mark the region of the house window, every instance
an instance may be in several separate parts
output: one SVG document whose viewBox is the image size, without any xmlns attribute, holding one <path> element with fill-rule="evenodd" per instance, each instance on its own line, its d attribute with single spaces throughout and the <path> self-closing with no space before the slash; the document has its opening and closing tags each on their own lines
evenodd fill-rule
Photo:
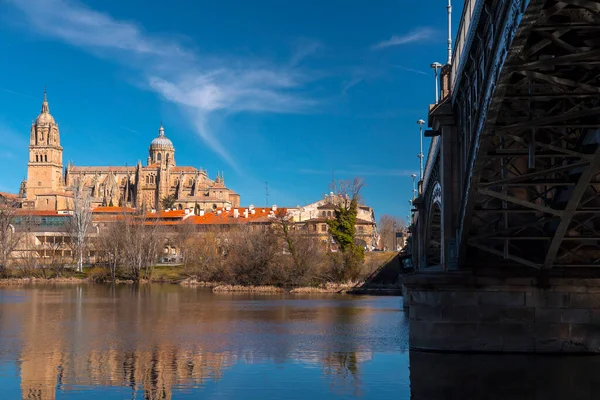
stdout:
<svg viewBox="0 0 600 400">
<path fill-rule="evenodd" d="M 328 211 L 327 214 L 328 217 L 331 217 L 332 216 L 332 212 L 330 211 Z"/>
<path fill-rule="evenodd" d="M 322 211 L 322 216 L 325 217 L 326 216 L 326 212 L 324 211 Z"/>
<path fill-rule="evenodd" d="M 359 226 L 358 229 L 359 233 L 363 233 L 364 232 L 364 228 L 363 226 Z"/>
<path fill-rule="evenodd" d="M 150 184 L 150 176 L 146 176 L 146 183 L 149 184 Z"/>
<path fill-rule="evenodd" d="M 327 230 L 327 225 L 323 224 L 322 226 L 321 224 L 321 232 L 326 232 Z"/>
</svg>

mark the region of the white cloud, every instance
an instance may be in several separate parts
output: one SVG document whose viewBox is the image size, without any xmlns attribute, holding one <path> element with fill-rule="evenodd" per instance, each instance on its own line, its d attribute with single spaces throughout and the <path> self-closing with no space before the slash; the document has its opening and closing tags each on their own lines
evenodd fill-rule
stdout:
<svg viewBox="0 0 600 400">
<path fill-rule="evenodd" d="M 399 36 L 394 35 L 388 40 L 383 41 L 378 43 L 370 47 L 373 49 L 381 49 L 389 47 L 403 45 L 418 42 L 422 42 L 430 39 L 435 36 L 436 32 L 434 29 L 427 27 L 422 27 L 415 30 L 409 32 L 403 35 Z"/>
<path fill-rule="evenodd" d="M 317 50 L 320 44 L 308 42 L 298 46 L 289 63 L 279 66 L 262 60 L 231 58 L 217 58 L 201 55 L 174 38 L 149 34 L 133 22 L 116 20 L 107 14 L 95 11 L 73 0 L 7 0 L 25 17 L 28 28 L 39 34 L 66 42 L 99 56 L 122 64 L 141 72 L 142 87 L 155 92 L 168 101 L 178 105 L 182 109 L 199 136 L 217 153 L 233 167 L 238 169 L 233 159 L 210 129 L 211 114 L 219 112 L 248 112 L 299 113 L 311 111 L 319 103 L 305 93 L 306 86 L 312 79 L 297 66 L 303 58 Z"/>
</svg>

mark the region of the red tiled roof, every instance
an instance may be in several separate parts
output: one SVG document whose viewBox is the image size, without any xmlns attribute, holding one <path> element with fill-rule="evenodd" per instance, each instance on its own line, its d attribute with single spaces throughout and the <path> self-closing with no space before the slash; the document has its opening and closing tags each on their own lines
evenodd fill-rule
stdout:
<svg viewBox="0 0 600 400">
<path fill-rule="evenodd" d="M 16 199 L 20 197 L 16 194 L 5 192 L 0 192 L 0 196 L 11 199 Z"/>
<path fill-rule="evenodd" d="M 42 216 L 67 216 L 70 214 L 60 214 L 56 211 L 52 210 L 37 210 L 23 209 L 19 209 L 15 211 L 16 216 L 17 215 Z"/>
<path fill-rule="evenodd" d="M 70 172 L 102 172 L 106 173 L 111 172 L 133 172 L 136 170 L 136 166 L 72 166 Z"/>
<path fill-rule="evenodd" d="M 194 172 L 199 171 L 197 168 L 190 166 L 176 166 L 171 169 L 174 172 Z"/>
<path fill-rule="evenodd" d="M 100 206 L 102 207 L 97 207 L 92 210 L 93 213 L 104 214 L 112 214 L 131 213 L 135 212 L 135 208 L 125 207 L 118 207 L 112 206 L 114 207 L 106 206 Z"/>
</svg>

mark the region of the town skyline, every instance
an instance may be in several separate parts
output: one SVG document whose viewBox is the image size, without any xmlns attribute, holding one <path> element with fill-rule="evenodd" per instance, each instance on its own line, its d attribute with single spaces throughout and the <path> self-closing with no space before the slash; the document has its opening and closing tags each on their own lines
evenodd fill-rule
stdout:
<svg viewBox="0 0 600 400">
<path fill-rule="evenodd" d="M 265 182 L 268 182 L 269 203 L 285 206 L 303 205 L 322 197 L 332 179 L 365 178 L 364 199 L 380 214 L 391 214 L 405 217 L 409 209 L 408 201 L 412 187 L 411 174 L 418 171 L 418 120 L 433 96 L 433 73 L 427 69 L 430 62 L 443 57 L 445 9 L 443 4 L 430 22 L 410 21 L 411 12 L 399 2 L 364 16 L 369 25 L 368 34 L 347 49 L 339 34 L 350 34 L 352 23 L 362 20 L 357 9 L 345 16 L 352 21 L 342 22 L 338 35 L 323 29 L 312 16 L 303 15 L 304 27 L 287 27 L 277 21 L 287 12 L 275 6 L 271 15 L 247 15 L 282 34 L 277 38 L 266 38 L 262 35 L 234 36 L 208 41 L 207 31 L 217 36 L 233 26 L 216 5 L 202 5 L 200 21 L 217 18 L 218 23 L 182 28 L 185 24 L 172 25 L 167 15 L 156 26 L 156 4 L 144 12 L 134 13 L 134 5 L 124 6 L 109 1 L 101 9 L 87 2 L 53 1 L 26 8 L 13 1 L 2 5 L 3 15 L 13 19 L 1 29 L 11 40 L 2 49 L 20 59 L 1 67 L 12 79 L 0 87 L 0 127 L 9 139 L 0 165 L 11 172 L 0 179 L 0 190 L 16 192 L 26 172 L 28 124 L 37 113 L 45 84 L 53 113 L 60 125 L 66 163 L 71 160 L 75 165 L 119 165 L 136 162 L 147 150 L 147 142 L 155 136 L 161 120 L 177 148 L 179 164 L 205 168 L 213 175 L 222 170 L 229 185 L 242 194 L 244 204 L 265 204 Z M 164 65 L 168 58 L 190 68 L 174 70 Z M 390 19 L 400 15 L 406 23 L 400 26 Z M 114 34 L 99 42 L 102 34 L 112 30 Z M 166 14 L 181 13 L 183 8 L 175 7 Z M 331 5 L 325 13 L 335 13 L 337 5 Z M 92 18 L 88 25 L 75 16 Z M 23 24 L 32 30 L 23 36 Z M 55 21 L 51 26 L 41 21 Z"/>
</svg>

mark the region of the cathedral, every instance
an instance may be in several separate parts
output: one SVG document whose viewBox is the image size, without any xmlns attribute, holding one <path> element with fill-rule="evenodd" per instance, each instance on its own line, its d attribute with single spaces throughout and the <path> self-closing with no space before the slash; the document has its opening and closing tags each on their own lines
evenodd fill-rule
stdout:
<svg viewBox="0 0 600 400">
<path fill-rule="evenodd" d="M 77 166 L 70 163 L 63 169 L 63 149 L 60 144 L 59 127 L 50 113 L 45 92 L 41 112 L 31 126 L 27 178 L 22 184 L 20 192 L 23 207 L 42 210 L 67 210 L 71 208 L 73 188 L 82 185 L 91 198 L 92 207 L 106 206 L 160 209 L 166 203 L 172 208 L 182 209 L 199 207 L 204 210 L 216 209 L 223 207 L 239 207 L 241 196 L 225 186 L 223 175 L 218 174 L 215 180 L 209 178 L 207 171 L 190 166 L 177 166 L 175 159 L 175 149 L 172 142 L 167 138 L 162 122 L 157 136 L 150 143 L 147 161 L 144 166 L 140 160 L 133 166 Z"/>
</svg>

